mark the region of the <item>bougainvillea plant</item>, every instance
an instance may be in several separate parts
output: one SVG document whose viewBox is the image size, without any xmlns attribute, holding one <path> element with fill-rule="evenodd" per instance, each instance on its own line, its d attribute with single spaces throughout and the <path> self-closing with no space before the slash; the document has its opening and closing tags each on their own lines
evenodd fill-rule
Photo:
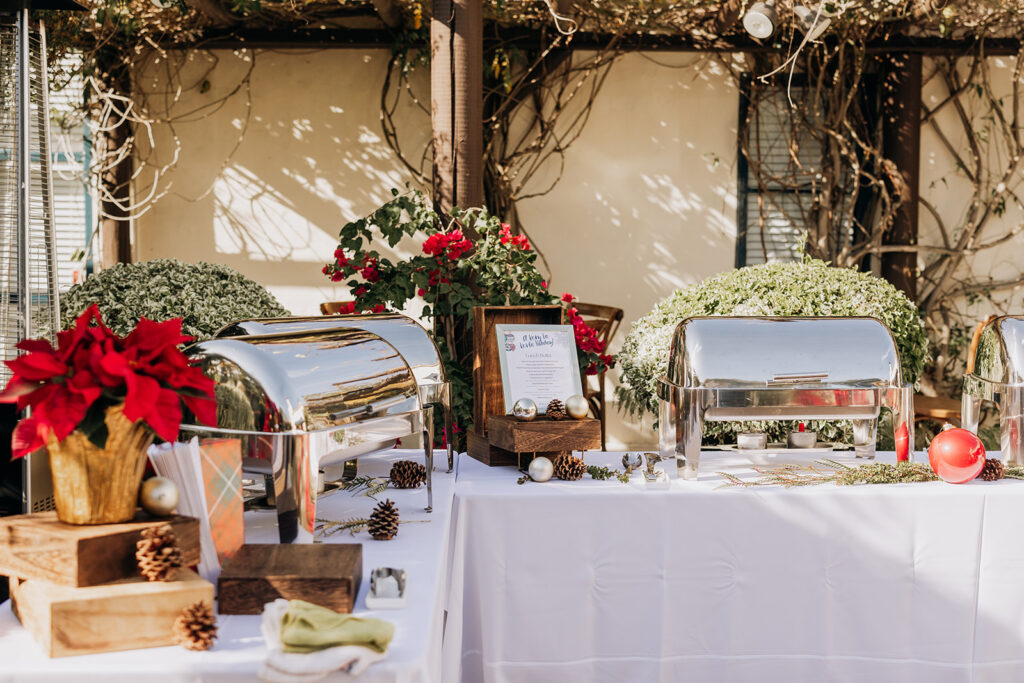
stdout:
<svg viewBox="0 0 1024 683">
<path fill-rule="evenodd" d="M 456 430 L 467 428 L 472 423 L 471 342 L 472 308 L 482 306 L 555 304 L 560 299 L 549 292 L 547 282 L 534 264 L 537 257 L 526 236 L 513 234 L 511 228 L 481 208 L 454 210 L 450 218 L 443 219 L 430 208 L 423 194 L 415 190 L 402 195 L 393 189 L 394 198 L 367 217 L 348 223 L 342 228 L 333 258 L 321 271 L 334 282 L 346 282 L 353 300 L 340 312 L 347 314 L 400 310 L 416 296 L 424 301 L 423 316 L 433 323 L 433 334 L 452 383 Z M 574 326 L 580 367 L 587 375 L 602 372 L 614 363 L 597 331 L 585 323 L 572 304 L 576 297 L 564 293 L 560 300 L 565 310 L 566 320 Z M 373 247 L 382 241 L 394 248 L 405 237 L 424 238 L 418 254 L 394 262 Z"/>
<path fill-rule="evenodd" d="M 56 349 L 48 340 L 38 339 L 20 341 L 16 347 L 27 353 L 5 363 L 14 374 L 0 396 L 2 402 L 17 403 L 19 409 L 32 408 L 31 416 L 20 421 L 12 436 L 12 457 L 22 457 L 46 445 L 51 434 L 59 443 L 78 428 L 97 446 L 104 448 L 108 434 L 104 419 L 107 408 L 123 403 L 123 415 L 132 422 L 141 420 L 161 438 L 168 441 L 176 440 L 185 405 L 204 424 L 216 425 L 216 405 L 214 399 L 214 383 L 188 361 L 178 346 L 193 339 L 181 333 L 181 318 L 158 323 L 143 318 L 126 337 L 119 337 L 103 323 L 98 307 L 93 305 L 78 317 L 71 328 L 58 333 Z"/>
</svg>

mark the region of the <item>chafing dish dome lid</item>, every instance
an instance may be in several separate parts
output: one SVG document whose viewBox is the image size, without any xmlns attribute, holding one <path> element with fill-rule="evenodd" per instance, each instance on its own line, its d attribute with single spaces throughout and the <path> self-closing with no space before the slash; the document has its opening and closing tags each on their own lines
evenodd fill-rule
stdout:
<svg viewBox="0 0 1024 683">
<path fill-rule="evenodd" d="M 438 383 L 446 381 L 445 370 L 438 350 L 429 333 L 412 318 L 398 314 L 364 314 L 347 316 L 290 317 L 263 319 L 249 319 L 232 322 L 214 334 L 217 338 L 284 333 L 300 333 L 310 331 L 323 331 L 335 329 L 362 329 L 375 334 L 386 340 L 400 352 L 412 370 L 419 383 Z"/>
<path fill-rule="evenodd" d="M 1024 316 L 1000 316 L 984 324 L 972 357 L 968 359 L 968 375 L 989 382 L 1003 384 L 1024 384 Z"/>
<path fill-rule="evenodd" d="M 263 432 L 312 431 L 334 427 L 358 420 L 412 411 L 420 408 L 415 378 L 407 363 L 394 347 L 373 333 L 357 329 L 335 329 L 324 331 L 209 340 L 190 345 L 185 351 L 215 383 L 219 428 Z"/>
<path fill-rule="evenodd" d="M 902 382 L 899 357 L 891 332 L 880 320 L 867 317 L 833 318 L 766 317 L 692 317 L 681 322 L 675 330 L 666 380 L 680 387 L 743 388 L 806 385 L 822 388 L 901 386 Z"/>
</svg>

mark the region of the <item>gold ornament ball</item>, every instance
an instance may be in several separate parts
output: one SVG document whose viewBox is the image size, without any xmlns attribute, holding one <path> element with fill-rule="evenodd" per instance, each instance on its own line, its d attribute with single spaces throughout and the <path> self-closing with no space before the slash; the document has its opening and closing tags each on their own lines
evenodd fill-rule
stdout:
<svg viewBox="0 0 1024 683">
<path fill-rule="evenodd" d="M 576 394 L 566 399 L 564 406 L 567 414 L 574 419 L 584 419 L 589 414 L 589 405 L 584 396 Z"/>
<path fill-rule="evenodd" d="M 152 515 L 160 517 L 170 516 L 174 512 L 179 500 L 179 491 L 174 481 L 165 477 L 157 476 L 146 480 L 142 485 L 140 493 L 140 503 L 144 510 Z"/>
</svg>

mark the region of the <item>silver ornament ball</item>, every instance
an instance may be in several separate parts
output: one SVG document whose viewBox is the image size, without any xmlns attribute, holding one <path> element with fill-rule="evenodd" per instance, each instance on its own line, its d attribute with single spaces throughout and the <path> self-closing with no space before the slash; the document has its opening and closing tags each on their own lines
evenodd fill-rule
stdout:
<svg viewBox="0 0 1024 683">
<path fill-rule="evenodd" d="M 537 405 L 532 399 L 526 398 L 520 398 L 513 404 L 512 414 L 517 420 L 526 422 L 534 420 L 538 413 Z"/>
<path fill-rule="evenodd" d="M 640 468 L 642 464 L 642 459 L 640 453 L 628 452 L 622 456 L 622 463 L 624 468 L 631 470 Z"/>
<path fill-rule="evenodd" d="M 174 481 L 165 477 L 157 476 L 146 480 L 142 485 L 140 492 L 140 503 L 144 510 L 152 515 L 160 517 L 170 516 L 174 512 L 179 500 L 179 493 L 178 488 Z"/>
<path fill-rule="evenodd" d="M 565 402 L 565 409 L 567 414 L 571 417 L 578 420 L 587 417 L 589 410 L 589 405 L 584 396 L 578 394 L 569 397 Z"/>
<path fill-rule="evenodd" d="M 528 468 L 528 473 L 531 479 L 536 482 L 545 482 L 551 479 L 553 475 L 554 467 L 552 461 L 548 458 L 543 456 L 539 456 L 530 461 Z"/>
</svg>

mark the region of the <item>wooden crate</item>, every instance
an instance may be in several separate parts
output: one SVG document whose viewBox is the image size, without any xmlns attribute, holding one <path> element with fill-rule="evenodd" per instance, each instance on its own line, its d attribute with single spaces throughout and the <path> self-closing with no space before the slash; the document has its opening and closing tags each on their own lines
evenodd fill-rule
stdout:
<svg viewBox="0 0 1024 683">
<path fill-rule="evenodd" d="M 487 436 L 468 433 L 468 452 L 470 456 L 490 466 L 507 466 L 526 467 L 534 456 L 545 456 L 553 459 L 563 454 L 575 451 L 601 450 L 601 436 L 600 421 L 592 418 L 586 418 L 582 420 L 567 419 L 555 421 L 542 416 L 531 422 L 521 422 L 510 416 L 491 416 Z"/>
<path fill-rule="evenodd" d="M 66 586 L 91 586 L 139 575 L 135 558 L 136 543 L 143 529 L 169 523 L 177 537 L 183 556 L 183 566 L 198 565 L 200 553 L 198 519 L 181 516 L 154 518 L 139 512 L 133 521 L 117 524 L 93 525 L 71 525 L 60 522 L 54 511 L 0 518 L 0 575 L 43 580 Z"/>
<path fill-rule="evenodd" d="M 18 580 L 11 583 L 12 610 L 49 658 L 174 645 L 173 623 L 184 609 L 196 602 L 204 601 L 213 606 L 214 586 L 189 569 L 177 569 L 173 580 L 164 582 L 150 582 L 138 577 L 98 586 L 80 587 L 63 586 L 40 580 Z"/>
<path fill-rule="evenodd" d="M 304 600 L 343 613 L 352 612 L 362 577 L 362 544 L 319 544 L 245 544 L 223 567 L 218 580 L 218 611 L 223 614 L 260 614 L 265 603 L 281 598 Z"/>
<path fill-rule="evenodd" d="M 595 418 L 552 420 L 542 416 L 531 422 L 521 422 L 510 416 L 493 416 L 489 423 L 488 441 L 492 445 L 507 451 L 518 453 L 601 450 L 601 434 L 600 421 Z"/>
<path fill-rule="evenodd" d="M 491 416 L 506 414 L 502 385 L 502 381 L 495 326 L 499 324 L 562 324 L 562 307 L 557 305 L 535 306 L 474 307 L 473 342 L 474 430 L 481 435 L 487 434 L 487 422 Z"/>
</svg>

